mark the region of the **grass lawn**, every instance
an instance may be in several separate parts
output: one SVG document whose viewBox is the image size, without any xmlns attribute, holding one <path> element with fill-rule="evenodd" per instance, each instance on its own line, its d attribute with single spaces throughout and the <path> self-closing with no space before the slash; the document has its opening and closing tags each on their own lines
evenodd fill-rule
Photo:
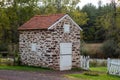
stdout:
<svg viewBox="0 0 120 80">
<path fill-rule="evenodd" d="M 106 72 L 107 74 L 107 68 L 105 67 L 91 67 L 90 70 L 93 71 L 104 72 L 105 73 Z"/>
<path fill-rule="evenodd" d="M 104 67 L 95 67 L 97 68 L 93 68 L 89 69 L 92 71 L 86 71 L 81 74 L 70 74 L 65 76 L 67 77 L 71 80 L 120 80 L 120 77 L 111 75 L 109 75 L 105 72 L 107 72 L 107 69 Z"/>
<path fill-rule="evenodd" d="M 38 67 L 25 66 L 0 66 L 0 70 L 14 70 L 27 71 L 49 71 L 51 69 Z"/>
</svg>

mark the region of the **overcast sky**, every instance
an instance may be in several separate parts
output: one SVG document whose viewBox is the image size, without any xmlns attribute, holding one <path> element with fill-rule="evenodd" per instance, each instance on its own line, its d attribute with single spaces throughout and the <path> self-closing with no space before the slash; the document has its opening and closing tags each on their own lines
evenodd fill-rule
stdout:
<svg viewBox="0 0 120 80">
<path fill-rule="evenodd" d="M 80 8 L 84 6 L 85 4 L 90 3 L 95 4 L 93 5 L 98 6 L 98 1 L 100 0 L 80 0 L 81 2 L 79 4 Z M 105 3 L 110 3 L 111 0 L 101 0 L 103 5 L 107 4 Z M 117 1 L 118 0 L 116 0 L 116 1 Z"/>
</svg>

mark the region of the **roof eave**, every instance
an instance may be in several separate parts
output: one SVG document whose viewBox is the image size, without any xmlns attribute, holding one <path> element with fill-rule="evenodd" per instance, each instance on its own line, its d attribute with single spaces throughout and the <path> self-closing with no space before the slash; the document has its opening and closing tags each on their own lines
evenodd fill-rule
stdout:
<svg viewBox="0 0 120 80">
<path fill-rule="evenodd" d="M 47 30 L 47 28 L 43 28 L 37 29 L 38 28 L 34 29 L 18 29 L 18 31 L 22 31 L 31 30 Z"/>
</svg>

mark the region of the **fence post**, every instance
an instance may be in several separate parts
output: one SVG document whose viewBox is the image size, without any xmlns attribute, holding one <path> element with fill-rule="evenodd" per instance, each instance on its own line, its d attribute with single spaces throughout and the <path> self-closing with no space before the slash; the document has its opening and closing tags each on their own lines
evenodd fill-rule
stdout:
<svg viewBox="0 0 120 80">
<path fill-rule="evenodd" d="M 80 59 L 80 67 L 83 69 L 88 70 L 89 68 L 89 56 L 85 57 L 86 56 L 81 56 Z"/>
<path fill-rule="evenodd" d="M 90 57 L 88 55 L 87 57 L 87 69 L 89 69 L 89 61 Z"/>
<path fill-rule="evenodd" d="M 109 57 L 107 60 L 107 71 L 109 75 L 110 66 L 110 62 L 111 64 L 110 59 Z"/>
<path fill-rule="evenodd" d="M 84 57 L 83 55 L 83 69 L 85 69 L 86 65 L 85 55 Z"/>
<path fill-rule="evenodd" d="M 83 66 L 83 56 L 81 56 L 80 61 L 80 65 L 82 69 Z"/>
</svg>

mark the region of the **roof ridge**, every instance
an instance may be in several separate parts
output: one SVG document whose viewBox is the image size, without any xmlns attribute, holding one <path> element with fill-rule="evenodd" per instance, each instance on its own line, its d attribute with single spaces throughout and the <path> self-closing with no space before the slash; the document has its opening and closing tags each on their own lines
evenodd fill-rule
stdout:
<svg viewBox="0 0 120 80">
<path fill-rule="evenodd" d="M 43 15 L 36 15 L 33 17 L 43 17 L 54 16 L 62 15 L 66 15 L 67 14 L 59 13 L 60 14 L 55 13 L 57 14 L 53 14 Z"/>
</svg>

